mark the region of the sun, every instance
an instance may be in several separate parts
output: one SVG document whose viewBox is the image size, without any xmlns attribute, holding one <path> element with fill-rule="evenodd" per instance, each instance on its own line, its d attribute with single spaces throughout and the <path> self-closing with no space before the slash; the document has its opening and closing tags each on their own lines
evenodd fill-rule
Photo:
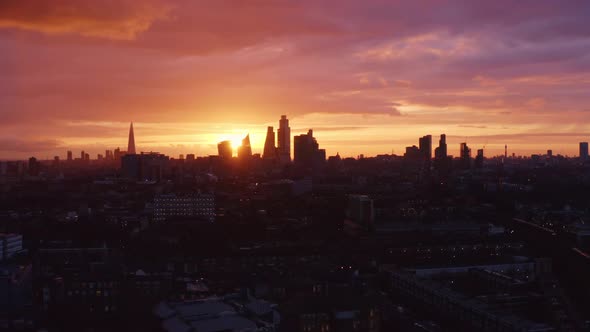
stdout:
<svg viewBox="0 0 590 332">
<path fill-rule="evenodd" d="M 242 138 L 240 137 L 237 137 L 229 139 L 231 143 L 232 149 L 234 150 L 236 150 L 240 147 L 242 143 Z"/>
<path fill-rule="evenodd" d="M 238 148 L 241 146 L 243 137 L 245 136 L 245 134 L 237 133 L 229 133 L 231 134 L 226 134 L 219 136 L 216 138 L 216 142 L 227 141 L 231 142 L 231 147 L 233 151 L 233 154 L 236 155 L 237 153 Z"/>
</svg>

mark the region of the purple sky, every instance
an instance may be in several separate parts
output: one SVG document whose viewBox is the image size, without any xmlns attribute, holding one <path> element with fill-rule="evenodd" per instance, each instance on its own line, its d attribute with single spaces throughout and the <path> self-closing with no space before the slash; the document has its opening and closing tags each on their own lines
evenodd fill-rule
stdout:
<svg viewBox="0 0 590 332">
<path fill-rule="evenodd" d="M 359 154 L 402 153 L 405 146 L 415 144 L 420 135 L 447 133 L 451 154 L 457 154 L 459 142 L 466 141 L 475 149 L 486 146 L 486 155 L 501 154 L 505 143 L 517 154 L 543 153 L 550 148 L 556 153 L 576 155 L 578 141 L 590 141 L 590 0 L 485 1 L 299 0 L 180 0 L 176 1 L 102 0 L 1 0 L 0 11 L 0 159 L 15 158 L 65 156 L 65 151 L 84 149 L 94 154 L 120 146 L 125 148 L 128 122 L 135 121 L 137 149 L 201 155 L 216 153 L 215 143 L 223 139 L 236 140 L 250 132 L 255 152 L 261 152 L 267 125 L 277 126 L 281 113 L 290 116 L 293 135 L 313 127 L 320 144 L 331 154 L 354 156 Z"/>
</svg>

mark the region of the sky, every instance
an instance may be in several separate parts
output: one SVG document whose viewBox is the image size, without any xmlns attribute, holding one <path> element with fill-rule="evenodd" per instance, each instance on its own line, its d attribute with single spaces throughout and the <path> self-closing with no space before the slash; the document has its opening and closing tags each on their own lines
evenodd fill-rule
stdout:
<svg viewBox="0 0 590 332">
<path fill-rule="evenodd" d="M 255 153 L 262 152 L 267 125 L 277 128 L 280 115 L 288 115 L 293 136 L 311 129 L 328 155 L 354 156 L 404 152 L 405 146 L 418 144 L 418 136 L 432 134 L 435 147 L 440 134 L 446 133 L 450 154 L 458 155 L 459 144 L 466 141 L 473 150 L 484 148 L 487 156 L 502 154 L 506 143 L 510 153 L 531 154 L 553 149 L 554 154 L 578 155 L 578 142 L 590 139 L 590 0 L 506 0 L 484 1 L 462 0 L 106 0 L 0 0 L 0 159 L 65 157 L 66 150 L 90 152 L 93 159 L 106 149 L 126 148 L 129 123 L 133 120 L 138 150 L 177 154 L 215 155 L 217 142 L 226 139 L 235 141 L 249 133 Z"/>
</svg>

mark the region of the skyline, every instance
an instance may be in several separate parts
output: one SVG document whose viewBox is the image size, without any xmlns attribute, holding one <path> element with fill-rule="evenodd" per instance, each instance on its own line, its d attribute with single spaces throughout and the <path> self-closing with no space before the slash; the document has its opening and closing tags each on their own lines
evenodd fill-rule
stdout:
<svg viewBox="0 0 590 332">
<path fill-rule="evenodd" d="M 404 156 L 406 148 L 420 148 L 424 143 L 426 150 L 430 150 L 430 154 L 432 158 L 436 158 L 438 146 L 444 143 L 445 149 L 442 155 L 448 155 L 452 157 L 459 157 L 465 144 L 469 145 L 470 149 L 477 153 L 480 150 L 485 151 L 485 157 L 503 157 L 508 151 L 508 146 L 504 144 L 501 151 L 499 144 L 486 142 L 482 147 L 474 146 L 468 141 L 461 141 L 456 144 L 460 147 L 453 149 L 453 144 L 447 141 L 448 136 L 444 132 L 439 134 L 427 134 L 421 137 L 416 137 L 415 142 L 407 144 L 398 152 L 392 150 L 391 155 Z M 267 141 L 272 132 L 270 147 L 273 147 L 275 156 L 279 160 L 281 159 L 280 148 L 275 142 L 278 138 L 279 134 L 273 132 L 273 126 L 267 126 L 261 146 L 250 144 L 251 140 L 251 133 L 241 134 L 240 133 L 234 134 L 230 137 L 226 135 L 214 145 L 215 152 L 199 154 L 192 150 L 183 150 L 187 146 L 180 146 L 176 147 L 178 154 L 169 156 L 174 158 L 178 156 L 184 156 L 192 154 L 198 157 L 205 157 L 219 154 L 219 144 L 228 142 L 232 153 L 232 157 L 239 157 L 239 151 L 243 146 L 245 141 L 250 155 L 259 154 L 264 160 L 267 147 Z M 90 155 L 90 159 L 96 159 L 97 155 L 105 156 L 114 151 L 118 149 L 128 154 L 135 154 L 157 152 L 162 154 L 162 151 L 146 148 L 140 148 L 136 150 L 134 128 L 134 122 L 130 122 L 127 133 L 127 150 L 123 150 L 120 145 L 108 147 L 104 150 L 93 151 L 82 147 L 80 151 Z M 576 148 L 578 153 L 571 155 L 564 155 L 549 148 L 538 153 L 534 153 L 529 155 L 521 154 L 511 151 L 508 156 L 514 155 L 518 157 L 529 157 L 532 155 L 543 155 L 550 151 L 552 156 L 561 155 L 568 157 L 577 157 L 581 156 L 582 145 L 589 143 L 586 141 L 577 142 Z M 71 154 L 76 154 L 76 150 L 70 148 L 66 151 L 62 151 L 54 156 L 42 158 L 39 160 L 54 160 L 55 157 L 66 159 Z M 350 157 L 357 158 L 361 155 L 365 157 L 373 157 L 377 155 L 388 155 L 389 153 L 381 153 L 373 155 L 360 154 L 355 156 L 349 155 L 343 155 L 338 152 L 331 154 L 327 152 L 326 156 L 334 156 L 337 154 L 345 158 Z M 307 135 L 315 129 L 310 128 L 300 133 L 296 132 L 289 137 L 289 141 L 293 140 L 298 136 L 303 136 Z M 286 125 L 290 133 L 289 120 L 285 115 L 281 115 L 279 122 L 286 121 Z M 293 160 L 294 150 L 294 146 L 290 144 L 290 156 L 287 156 L 289 160 Z M 487 146 L 494 146 L 493 152 L 497 150 L 502 153 L 491 153 Z M 255 133 L 256 141 L 259 142 L 259 133 Z M 435 146 L 434 141 L 439 141 Z M 452 152 L 457 149 L 457 154 Z M 0 159 L 1 160 L 11 160 L 11 159 Z M 28 156 L 31 157 L 40 157 L 38 156 Z M 314 135 L 316 139 L 318 135 Z M 458 139 L 461 137 L 454 137 Z"/>
<path fill-rule="evenodd" d="M 457 155 L 460 142 L 466 142 L 475 150 L 486 146 L 486 156 L 503 154 L 506 143 L 510 154 L 527 155 L 553 150 L 555 154 L 578 156 L 578 142 L 590 141 L 590 89 L 590 30 L 585 15 L 590 9 L 589 1 L 538 1 L 473 3 L 462 1 L 337 1 L 328 1 L 268 2 L 160 0 L 104 2 L 61 0 L 58 5 L 47 0 L 29 1 L 4 0 L 0 5 L 0 65 L 4 76 L 0 81 L 0 160 L 63 157 L 67 150 L 90 152 L 93 157 L 109 148 L 125 147 L 129 119 L 134 121 L 138 150 L 153 150 L 175 156 L 188 153 L 204 155 L 215 154 L 218 142 L 227 139 L 236 142 L 249 133 L 254 153 L 262 153 L 267 126 L 278 128 L 278 114 L 288 114 L 291 121 L 291 137 L 312 130 L 329 155 L 351 156 L 402 153 L 406 146 L 416 144 L 420 135 L 446 133 L 450 154 Z"/>
</svg>

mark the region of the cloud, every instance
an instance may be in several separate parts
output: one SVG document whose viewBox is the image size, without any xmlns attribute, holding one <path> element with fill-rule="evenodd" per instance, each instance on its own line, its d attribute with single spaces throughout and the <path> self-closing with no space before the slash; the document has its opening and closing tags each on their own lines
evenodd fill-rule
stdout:
<svg viewBox="0 0 590 332">
<path fill-rule="evenodd" d="M 163 2 L 154 0 L 141 1 L 129 0 L 102 0 L 98 1 L 86 0 L 1 0 L 0 5 L 0 28 L 12 28 L 39 32 L 51 35 L 70 34 L 119 40 L 134 40 L 138 34 L 149 29 L 153 22 L 167 18 L 171 7 Z"/>
<path fill-rule="evenodd" d="M 16 138 L 9 138 L 0 138 L 0 152 L 39 152 L 51 150 L 62 146 L 62 142 L 55 140 L 51 139 L 47 140 L 24 140 Z"/>
</svg>

